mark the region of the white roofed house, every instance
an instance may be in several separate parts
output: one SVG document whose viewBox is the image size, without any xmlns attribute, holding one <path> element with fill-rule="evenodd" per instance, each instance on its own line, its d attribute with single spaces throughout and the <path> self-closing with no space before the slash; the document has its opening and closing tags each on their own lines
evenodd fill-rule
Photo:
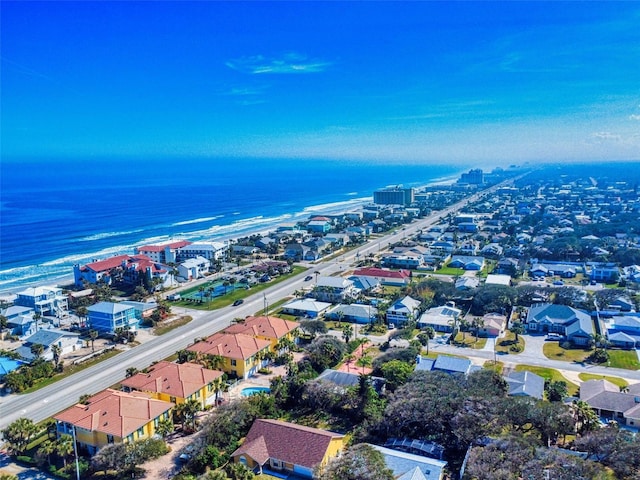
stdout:
<svg viewBox="0 0 640 480">
<path fill-rule="evenodd" d="M 322 302 L 309 298 L 304 298 L 302 299 L 295 299 L 283 305 L 282 308 L 283 313 L 302 317 L 313 318 L 317 318 L 321 316 L 331 307 L 331 303 Z"/>
<path fill-rule="evenodd" d="M 339 277 L 324 276 L 319 277 L 313 292 L 314 297 L 318 300 L 323 302 L 340 303 L 348 299 L 355 298 L 357 293 L 353 281 L 347 278 Z"/>
<path fill-rule="evenodd" d="M 187 281 L 201 278 L 208 272 L 211 265 L 211 261 L 201 256 L 197 256 L 193 258 L 189 258 L 185 260 L 177 266 L 178 275 L 177 276 Z"/>
<path fill-rule="evenodd" d="M 30 287 L 18 293 L 14 304 L 20 306 L 32 308 L 34 312 L 46 316 L 62 317 L 68 315 L 68 300 L 66 295 L 64 295 L 61 288 L 48 286 L 39 286 L 37 287 Z"/>
<path fill-rule="evenodd" d="M 334 319 L 342 321 L 363 324 L 367 324 L 377 317 L 378 309 L 370 305 L 358 304 L 348 304 L 346 305 L 338 305 L 330 311 L 325 314 L 326 318 Z"/>
<path fill-rule="evenodd" d="M 435 307 L 428 310 L 422 314 L 418 321 L 418 327 L 423 328 L 430 327 L 439 332 L 451 333 L 459 317 L 462 313 L 460 309 L 456 308 L 454 302 L 448 302 L 443 306 Z"/>
<path fill-rule="evenodd" d="M 31 350 L 32 345 L 38 344 L 43 346 L 42 358 L 49 361 L 54 358 L 52 347 L 56 345 L 61 348 L 61 355 L 67 354 L 82 346 L 82 342 L 80 339 L 80 334 L 56 329 L 41 329 L 26 339 L 24 344 L 15 351 L 24 359 L 28 361 L 33 361 L 36 357 Z"/>
<path fill-rule="evenodd" d="M 420 312 L 419 309 L 421 302 L 409 296 L 405 296 L 405 297 L 397 301 L 387 309 L 386 316 L 388 323 L 401 327 L 409 322 L 417 319 Z"/>
</svg>

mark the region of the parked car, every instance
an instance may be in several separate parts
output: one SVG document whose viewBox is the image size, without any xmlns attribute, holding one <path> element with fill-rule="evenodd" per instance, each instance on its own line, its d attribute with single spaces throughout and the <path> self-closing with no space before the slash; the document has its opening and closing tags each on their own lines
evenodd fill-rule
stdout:
<svg viewBox="0 0 640 480">
<path fill-rule="evenodd" d="M 553 282 L 553 285 L 560 286 L 564 285 L 564 282 L 561 280 L 557 280 Z"/>
</svg>

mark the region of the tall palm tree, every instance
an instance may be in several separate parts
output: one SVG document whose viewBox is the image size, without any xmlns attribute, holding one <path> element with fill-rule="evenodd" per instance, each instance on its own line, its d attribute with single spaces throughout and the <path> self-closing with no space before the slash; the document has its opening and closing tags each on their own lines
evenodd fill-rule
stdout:
<svg viewBox="0 0 640 480">
<path fill-rule="evenodd" d="M 39 329 L 39 321 L 42 317 L 42 314 L 39 312 L 35 312 L 32 317 L 35 322 L 35 331 L 37 332 Z"/>
<path fill-rule="evenodd" d="M 63 463 L 66 468 L 67 465 L 67 459 L 74 451 L 73 437 L 68 434 L 62 434 L 56 442 L 56 451 L 59 456 L 63 459 Z"/>
<path fill-rule="evenodd" d="M 92 352 L 93 353 L 95 352 L 94 343 L 97 338 L 99 334 L 99 332 L 93 329 L 88 332 L 91 344 Z"/>
<path fill-rule="evenodd" d="M 30 350 L 33 355 L 38 359 L 41 357 L 44 351 L 44 346 L 41 344 L 35 343 L 31 345 Z"/>
<path fill-rule="evenodd" d="M 60 360 L 60 356 L 62 352 L 62 348 L 57 344 L 53 344 L 51 347 L 51 352 L 52 350 L 54 364 L 57 366 Z"/>
<path fill-rule="evenodd" d="M 49 440 L 45 440 L 38 449 L 38 451 L 42 456 L 46 456 L 48 465 L 51 466 L 51 454 L 55 453 L 57 449 L 56 442 Z"/>
</svg>

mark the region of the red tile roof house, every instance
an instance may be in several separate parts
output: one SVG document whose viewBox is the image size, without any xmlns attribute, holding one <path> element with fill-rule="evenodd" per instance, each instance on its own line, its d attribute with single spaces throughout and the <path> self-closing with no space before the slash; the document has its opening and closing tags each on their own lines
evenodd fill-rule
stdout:
<svg viewBox="0 0 640 480">
<path fill-rule="evenodd" d="M 293 474 L 303 478 L 313 478 L 314 469 L 318 466 L 324 466 L 330 458 L 337 456 L 344 449 L 344 436 L 336 433 L 276 420 L 257 419 L 253 424 L 241 447 L 232 453 L 232 457 L 236 463 L 242 463 L 254 471 L 261 473 L 271 471 L 280 473 Z"/>
<path fill-rule="evenodd" d="M 271 341 L 257 338 L 248 335 L 223 333 L 219 332 L 187 348 L 188 351 L 195 352 L 200 355 L 209 355 L 222 357 L 223 361 L 219 367 L 232 378 L 239 378 L 246 379 L 254 375 L 261 368 L 264 357 L 271 349 Z"/>
<path fill-rule="evenodd" d="M 78 446 L 92 454 L 102 447 L 111 443 L 126 443 L 151 438 L 155 433 L 155 429 L 161 419 L 170 418 L 173 403 L 163 401 L 151 398 L 149 394 L 138 392 L 127 393 L 110 389 L 106 389 L 89 398 L 86 404 L 77 404 L 53 416 L 57 423 L 57 434 L 72 434 L 74 428 Z"/>
<path fill-rule="evenodd" d="M 181 364 L 164 361 L 160 361 L 148 368 L 146 373 L 141 372 L 127 378 L 120 382 L 123 391 L 127 392 L 134 391 L 140 391 L 150 393 L 154 398 L 175 403 L 185 403 L 191 400 L 198 400 L 203 408 L 209 399 L 215 399 L 217 388 L 217 383 L 221 381 L 224 374 L 222 371 L 208 369 L 198 364 L 188 362 Z"/>
<path fill-rule="evenodd" d="M 164 281 L 168 275 L 169 270 L 165 265 L 155 262 L 145 255 L 138 255 L 134 256 L 126 255 L 120 255 L 106 259 L 92 262 L 82 266 L 78 264 L 74 265 L 74 283 L 80 287 L 86 282 L 94 284 L 101 280 L 109 285 L 113 283 L 114 276 L 120 277 L 123 283 L 127 283 L 132 284 L 136 283 L 141 274 L 145 274 L 152 278 L 160 278 Z"/>
<path fill-rule="evenodd" d="M 376 280 L 383 285 L 387 285 L 404 286 L 411 282 L 411 272 L 408 270 L 398 270 L 396 271 L 373 267 L 369 267 L 367 268 L 359 269 L 354 272 L 353 275 L 359 277 L 367 277 Z"/>
</svg>

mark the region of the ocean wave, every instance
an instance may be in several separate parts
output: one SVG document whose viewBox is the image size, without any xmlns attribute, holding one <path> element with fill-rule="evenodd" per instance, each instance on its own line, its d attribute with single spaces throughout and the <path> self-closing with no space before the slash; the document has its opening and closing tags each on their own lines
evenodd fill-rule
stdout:
<svg viewBox="0 0 640 480">
<path fill-rule="evenodd" d="M 225 215 L 217 215 L 219 216 L 207 217 L 197 218 L 195 219 L 177 222 L 176 223 L 172 223 L 171 226 L 179 226 L 193 224 L 206 222 L 215 220 L 223 217 Z"/>
<path fill-rule="evenodd" d="M 139 233 L 143 231 L 141 228 L 136 230 L 125 231 L 113 232 L 106 232 L 90 235 L 79 239 L 78 241 L 93 241 L 113 237 Z"/>
<path fill-rule="evenodd" d="M 328 203 L 316 205 L 305 207 L 301 213 L 302 214 L 310 212 L 312 213 L 319 212 L 326 212 L 342 210 L 353 207 L 358 206 L 364 203 L 372 200 L 372 197 L 360 197 L 362 198 L 353 199 L 345 201 Z"/>
</svg>

